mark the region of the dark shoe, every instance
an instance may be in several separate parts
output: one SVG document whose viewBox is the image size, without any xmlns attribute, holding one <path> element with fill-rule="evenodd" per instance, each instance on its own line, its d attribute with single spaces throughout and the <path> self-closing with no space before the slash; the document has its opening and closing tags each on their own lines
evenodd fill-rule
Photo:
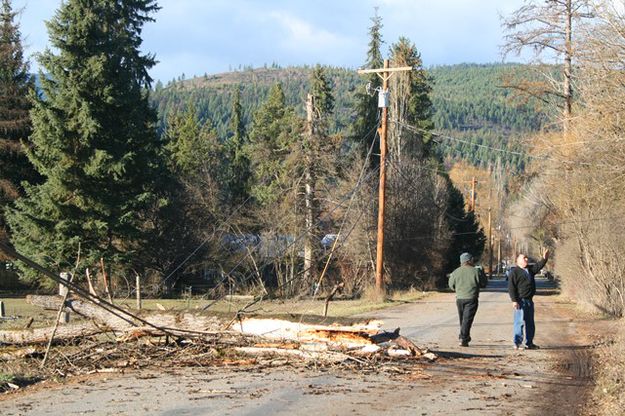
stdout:
<svg viewBox="0 0 625 416">
<path fill-rule="evenodd" d="M 529 350 L 533 350 L 540 349 L 540 347 L 538 345 L 534 344 L 527 344 L 525 348 Z"/>
<path fill-rule="evenodd" d="M 467 341 L 461 341 L 459 344 L 459 346 L 466 347 L 468 347 L 469 346 L 469 342 Z"/>
</svg>

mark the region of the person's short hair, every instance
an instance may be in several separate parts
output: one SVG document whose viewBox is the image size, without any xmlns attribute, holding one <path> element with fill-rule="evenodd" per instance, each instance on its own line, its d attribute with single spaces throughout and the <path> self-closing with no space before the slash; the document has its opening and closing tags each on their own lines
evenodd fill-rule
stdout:
<svg viewBox="0 0 625 416">
<path fill-rule="evenodd" d="M 471 261 L 473 258 L 471 254 L 467 252 L 460 254 L 460 263 L 463 264 Z"/>
</svg>

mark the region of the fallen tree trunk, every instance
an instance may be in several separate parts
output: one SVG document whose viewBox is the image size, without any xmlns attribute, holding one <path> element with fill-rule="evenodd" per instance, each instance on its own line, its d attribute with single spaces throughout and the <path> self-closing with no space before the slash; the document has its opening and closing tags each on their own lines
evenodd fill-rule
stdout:
<svg viewBox="0 0 625 416">
<path fill-rule="evenodd" d="M 134 325 L 118 317 L 97 305 L 93 303 L 79 299 L 67 299 L 64 304 L 69 310 L 73 311 L 82 316 L 95 320 L 108 326 L 114 330 L 124 330 Z M 61 306 L 63 299 L 61 296 L 28 295 L 25 302 L 47 309 L 58 310 Z"/>
<path fill-rule="evenodd" d="M 0 344 L 35 344 L 48 342 L 53 332 L 53 327 L 35 328 L 20 330 L 4 330 L 0 331 Z M 90 322 L 78 323 L 65 325 L 58 328 L 55 335 L 55 339 L 67 339 L 71 338 L 89 336 L 109 331 L 109 328 L 100 328 Z"/>
<path fill-rule="evenodd" d="M 234 323 L 229 329 L 240 332 L 244 334 L 260 336 L 267 338 L 299 341 L 303 343 L 308 342 L 322 342 L 330 344 L 339 344 L 343 347 L 348 348 L 355 348 L 374 343 L 371 337 L 380 332 L 380 322 L 373 322 L 357 324 L 350 326 L 326 325 L 317 325 L 287 321 L 278 319 L 247 318 Z"/>
<path fill-rule="evenodd" d="M 263 355 L 270 354 L 297 357 L 302 359 L 333 362 L 342 361 L 349 356 L 369 357 L 378 354 L 383 354 L 393 357 L 423 357 L 434 360 L 436 356 L 419 347 L 409 339 L 399 335 L 399 327 L 392 332 L 380 331 L 381 322 L 376 321 L 350 325 L 316 325 L 277 319 L 246 318 L 233 322 L 226 330 L 218 318 L 201 313 L 179 313 L 163 311 L 148 313 L 142 313 L 140 318 L 150 325 L 137 325 L 120 318 L 92 303 L 76 299 L 67 299 L 65 306 L 78 314 L 89 318 L 101 323 L 118 335 L 117 340 L 123 342 L 143 337 L 160 337 L 166 335 L 172 335 L 184 337 L 202 337 L 224 345 L 232 345 L 237 347 L 237 351 L 253 355 Z M 18 331 L 10 331 L 13 338 L 0 338 L 0 342 L 11 343 L 28 343 L 43 342 L 48 339 L 51 329 L 46 328 L 38 330 Z M 27 301 L 32 304 L 55 309 L 61 305 L 62 298 L 57 296 L 28 296 Z M 87 335 L 84 328 L 78 328 L 73 331 L 68 327 L 63 327 L 56 337 L 64 338 Z M 253 347 L 246 346 L 255 336 L 265 340 Z"/>
<path fill-rule="evenodd" d="M 220 320 L 213 316 L 197 313 L 155 312 L 157 313 L 141 313 L 141 317 L 154 326 L 170 330 L 183 332 L 185 331 L 202 333 L 203 332 L 215 332 L 220 330 L 222 324 Z M 120 318 L 92 303 L 84 301 L 80 299 L 68 299 L 65 303 L 67 308 L 82 316 L 93 319 L 106 325 L 115 331 L 130 331 L 130 329 L 139 327 L 139 325 L 134 325 Z M 26 298 L 26 302 L 45 308 L 57 309 L 61 304 L 62 298 L 58 296 L 42 296 L 30 295 Z M 154 327 L 151 331 L 158 332 Z"/>
</svg>

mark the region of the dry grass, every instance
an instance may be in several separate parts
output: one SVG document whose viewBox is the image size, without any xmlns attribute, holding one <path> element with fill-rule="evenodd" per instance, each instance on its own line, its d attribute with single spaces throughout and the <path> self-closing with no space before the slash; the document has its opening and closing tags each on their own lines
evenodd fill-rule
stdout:
<svg viewBox="0 0 625 416">
<path fill-rule="evenodd" d="M 25 302 L 24 298 L 0 298 L 3 302 L 5 306 L 6 319 L 0 319 L 0 330 L 15 329 L 24 328 L 32 316 L 33 320 L 31 326 L 33 328 L 49 326 L 53 324 L 58 312 L 45 310 L 37 306 L 31 305 Z"/>
<path fill-rule="evenodd" d="M 600 350 L 595 364 L 596 372 L 596 384 L 595 395 L 596 401 L 599 405 L 600 415 L 605 416 L 623 415 L 625 407 L 625 319 L 622 319 L 619 323 L 615 332 L 617 334 L 612 343 Z"/>
</svg>

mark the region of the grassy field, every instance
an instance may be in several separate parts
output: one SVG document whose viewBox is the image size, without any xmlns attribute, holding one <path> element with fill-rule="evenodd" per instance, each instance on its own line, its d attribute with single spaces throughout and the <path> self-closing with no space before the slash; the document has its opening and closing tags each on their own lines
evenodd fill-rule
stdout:
<svg viewBox="0 0 625 416">
<path fill-rule="evenodd" d="M 423 291 L 405 291 L 392 293 L 386 301 L 377 301 L 366 298 L 351 300 L 333 300 L 329 305 L 327 318 L 323 318 L 325 299 L 283 300 L 263 300 L 251 306 L 245 310 L 246 314 L 256 316 L 277 317 L 317 322 L 338 320 L 343 321 L 351 316 L 396 305 L 401 303 L 417 301 L 427 295 Z M 224 317 L 232 317 L 240 310 L 253 301 L 252 297 L 232 296 L 215 302 L 200 298 L 178 299 L 143 299 L 142 304 L 142 311 L 154 311 L 163 310 L 181 312 L 185 311 L 206 313 Z M 0 319 L 0 330 L 24 328 L 32 316 L 34 320 L 30 327 L 44 327 L 52 325 L 57 315 L 56 311 L 46 310 L 26 303 L 24 298 L 0 298 L 5 304 L 6 319 Z M 116 305 L 123 306 L 131 310 L 136 310 L 135 300 L 128 299 L 122 300 L 114 300 Z"/>
</svg>

